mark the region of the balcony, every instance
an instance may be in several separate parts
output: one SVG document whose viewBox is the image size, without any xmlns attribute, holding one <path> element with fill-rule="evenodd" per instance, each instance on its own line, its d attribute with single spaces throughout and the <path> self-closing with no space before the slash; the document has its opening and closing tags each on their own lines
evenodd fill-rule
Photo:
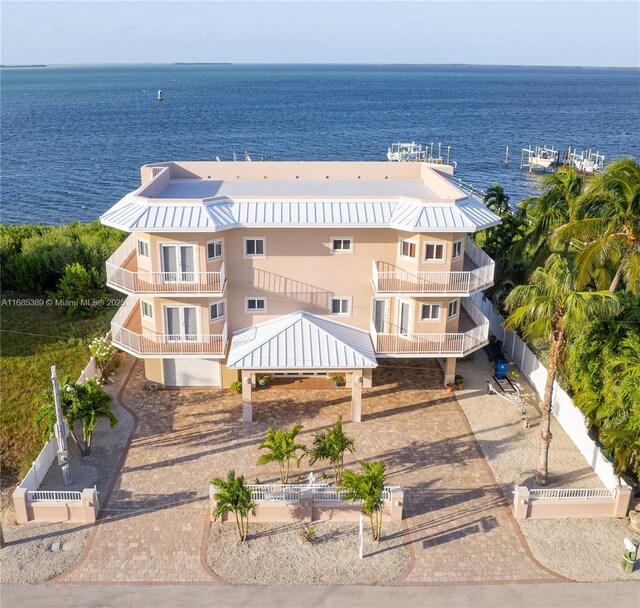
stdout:
<svg viewBox="0 0 640 608">
<path fill-rule="evenodd" d="M 153 272 L 137 269 L 136 238 L 132 233 L 106 262 L 107 285 L 126 294 L 139 295 L 155 295 L 159 296 L 169 294 L 184 296 L 223 295 L 226 283 L 225 266 L 223 261 L 219 272 Z"/>
<path fill-rule="evenodd" d="M 188 335 L 155 333 L 142 328 L 140 307 L 138 299 L 130 296 L 125 301 L 114 317 L 111 323 L 112 344 L 119 349 L 139 357 L 150 357 L 167 358 L 179 356 L 187 356 L 215 358 L 221 358 L 225 356 L 227 340 L 227 326 L 226 321 L 221 334 L 202 334 Z"/>
<path fill-rule="evenodd" d="M 484 290 L 493 285 L 495 262 L 467 236 L 465 243 L 465 253 L 462 271 L 440 272 L 413 272 L 398 270 L 396 266 L 385 262 L 373 262 L 372 273 L 372 280 L 375 291 L 379 294 L 417 294 L 426 296 L 441 295 L 469 296 L 476 292 Z"/>
<path fill-rule="evenodd" d="M 489 331 L 489 321 L 469 298 L 461 300 L 462 307 L 459 320 L 459 333 L 429 333 L 419 334 L 377 333 L 372 321 L 370 330 L 376 354 L 381 356 L 408 357 L 463 357 L 487 344 Z"/>
</svg>

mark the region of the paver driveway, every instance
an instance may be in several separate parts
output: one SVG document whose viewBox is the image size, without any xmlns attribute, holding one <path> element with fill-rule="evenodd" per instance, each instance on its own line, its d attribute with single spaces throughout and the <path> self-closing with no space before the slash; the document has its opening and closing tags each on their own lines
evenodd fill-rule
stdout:
<svg viewBox="0 0 640 608">
<path fill-rule="evenodd" d="M 210 584 L 218 582 L 201 564 L 200 551 L 205 529 L 208 481 L 233 468 L 251 480 L 275 481 L 277 468 L 255 466 L 259 445 L 268 426 L 289 426 L 298 421 L 305 425 L 300 438 L 310 446 L 312 432 L 332 424 L 340 413 L 348 421 L 350 408 L 350 390 L 288 390 L 273 387 L 256 393 L 255 423 L 242 424 L 240 398 L 229 391 L 180 390 L 151 392 L 143 390 L 142 365 L 138 364 L 124 394 L 124 403 L 138 415 L 139 422 L 123 468 L 83 561 L 60 580 L 64 582 L 184 582 Z M 346 432 L 355 438 L 357 454 L 349 459 L 348 466 L 358 459 L 382 459 L 387 465 L 389 483 L 405 487 L 405 536 L 414 556 L 412 567 L 399 582 L 406 584 L 450 584 L 476 582 L 550 581 L 556 578 L 535 563 L 528 554 L 514 520 L 457 402 L 441 389 L 442 373 L 434 361 L 390 360 L 381 364 L 374 374 L 374 388 L 363 391 L 363 423 L 346 423 Z M 316 474 L 324 470 L 315 465 Z"/>
</svg>

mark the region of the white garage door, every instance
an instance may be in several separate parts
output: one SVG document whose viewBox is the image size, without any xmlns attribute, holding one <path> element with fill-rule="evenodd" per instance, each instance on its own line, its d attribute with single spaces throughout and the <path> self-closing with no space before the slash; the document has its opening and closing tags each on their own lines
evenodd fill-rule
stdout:
<svg viewBox="0 0 640 608">
<path fill-rule="evenodd" d="M 220 387 L 220 364 L 218 360 L 205 359 L 179 358 L 181 359 L 164 359 L 164 380 L 165 386 L 207 386 Z"/>
</svg>

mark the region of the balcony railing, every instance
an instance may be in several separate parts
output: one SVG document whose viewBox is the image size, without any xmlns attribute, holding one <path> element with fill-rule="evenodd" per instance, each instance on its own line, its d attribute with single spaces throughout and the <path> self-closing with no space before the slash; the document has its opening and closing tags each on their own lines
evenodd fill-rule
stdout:
<svg viewBox="0 0 640 608">
<path fill-rule="evenodd" d="M 376 353 L 403 356 L 419 355 L 430 356 L 465 356 L 487 343 L 489 331 L 489 322 L 470 299 L 466 298 L 461 301 L 463 307 L 476 326 L 465 332 L 453 333 L 423 333 L 419 334 L 377 333 L 372 320 L 371 327 L 371 333 Z"/>
<path fill-rule="evenodd" d="M 477 291 L 485 289 L 493 284 L 495 262 L 467 236 L 465 243 L 465 256 L 477 267 L 467 271 L 423 272 L 393 271 L 381 270 L 382 264 L 373 262 L 372 271 L 372 278 L 374 287 L 377 293 L 447 294 L 458 295 L 469 295 Z"/>
<path fill-rule="evenodd" d="M 135 254 L 136 238 L 132 233 L 106 262 L 107 285 L 129 294 L 143 295 L 147 294 L 214 295 L 223 295 L 226 281 L 224 261 L 219 272 L 153 272 L 141 270 L 133 270 L 125 267 Z"/>
</svg>

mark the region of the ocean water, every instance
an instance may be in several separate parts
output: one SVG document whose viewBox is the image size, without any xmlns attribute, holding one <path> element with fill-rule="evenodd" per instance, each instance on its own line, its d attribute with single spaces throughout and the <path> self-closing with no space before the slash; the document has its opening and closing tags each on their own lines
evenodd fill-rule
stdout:
<svg viewBox="0 0 640 608">
<path fill-rule="evenodd" d="M 2 223 L 89 221 L 96 218 L 122 196 L 139 185 L 140 164 L 170 160 L 230 159 L 233 151 L 282 160 L 385 160 L 388 145 L 395 141 L 442 142 L 458 165 L 457 176 L 479 188 L 501 183 L 514 202 L 539 191 L 541 178 L 518 170 L 520 151 L 525 145 L 548 144 L 565 151 L 568 146 L 601 150 L 609 159 L 625 155 L 640 157 L 640 70 L 523 67 L 226 65 L 201 66 L 135 65 L 2 70 L 0 77 Z M 510 166 L 504 166 L 505 146 L 510 145 Z M 157 88 L 164 91 L 164 102 L 155 101 Z"/>
</svg>

